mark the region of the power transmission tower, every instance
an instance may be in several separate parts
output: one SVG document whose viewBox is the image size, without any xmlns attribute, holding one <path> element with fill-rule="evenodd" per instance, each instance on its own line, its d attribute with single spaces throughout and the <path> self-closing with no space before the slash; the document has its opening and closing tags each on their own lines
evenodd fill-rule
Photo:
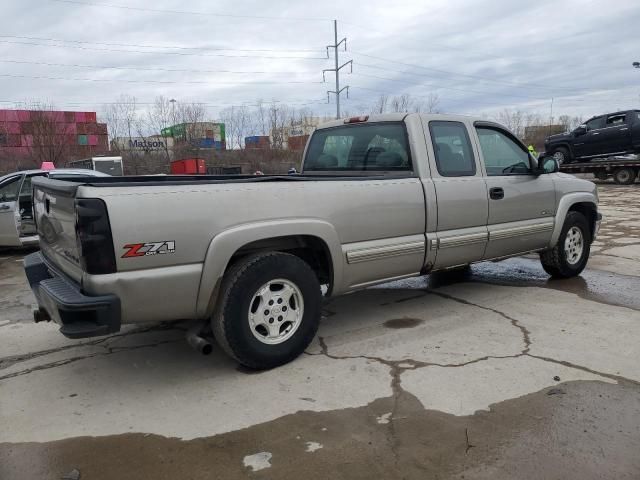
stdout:
<svg viewBox="0 0 640 480">
<path fill-rule="evenodd" d="M 327 91 L 327 96 L 328 104 L 330 101 L 330 94 L 332 93 L 336 95 L 336 117 L 338 120 L 341 116 L 340 111 L 340 93 L 346 89 L 347 99 L 348 97 L 349 86 L 340 87 L 339 74 L 341 69 L 347 65 L 351 66 L 351 73 L 353 70 L 353 66 L 352 59 L 339 66 L 339 46 L 344 43 L 344 52 L 347 48 L 346 43 L 346 37 L 338 42 L 337 20 L 334 20 L 334 45 L 327 45 L 327 57 L 329 57 L 329 48 L 334 48 L 334 54 L 335 68 L 323 70 L 323 80 L 325 80 L 325 72 L 335 72 L 335 90 L 331 90 Z"/>
</svg>

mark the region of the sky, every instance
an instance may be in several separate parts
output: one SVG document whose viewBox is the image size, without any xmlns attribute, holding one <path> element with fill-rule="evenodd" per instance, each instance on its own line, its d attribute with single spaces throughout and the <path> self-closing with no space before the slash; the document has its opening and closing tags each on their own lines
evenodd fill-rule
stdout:
<svg viewBox="0 0 640 480">
<path fill-rule="evenodd" d="M 348 66 L 341 71 L 341 87 L 349 85 L 349 98 L 342 94 L 343 112 L 355 114 L 368 110 L 380 94 L 409 94 L 419 100 L 437 93 L 442 112 L 492 116 L 505 109 L 518 109 L 546 117 L 566 114 L 587 117 L 620 109 L 640 108 L 640 69 L 632 68 L 633 61 L 640 61 L 640 43 L 637 32 L 640 21 L 640 3 L 636 0 L 605 2 L 597 0 L 445 0 L 411 1 L 371 0 L 365 1 L 204 0 L 1 0 L 0 40 L 0 108 L 12 108 L 35 102 L 49 103 L 59 109 L 99 111 L 122 95 L 134 96 L 142 109 L 160 95 L 182 102 L 205 103 L 209 119 L 215 120 L 221 109 L 234 105 L 251 105 L 258 101 L 286 103 L 297 108 L 307 107 L 319 115 L 335 115 L 335 96 L 326 92 L 335 88 L 333 72 L 327 72 L 324 84 L 321 70 L 334 68 L 332 48 L 328 59 L 326 46 L 334 42 L 333 19 L 338 21 L 338 39 L 347 38 L 346 51 L 339 49 L 339 63 L 353 60 L 353 74 Z"/>
</svg>

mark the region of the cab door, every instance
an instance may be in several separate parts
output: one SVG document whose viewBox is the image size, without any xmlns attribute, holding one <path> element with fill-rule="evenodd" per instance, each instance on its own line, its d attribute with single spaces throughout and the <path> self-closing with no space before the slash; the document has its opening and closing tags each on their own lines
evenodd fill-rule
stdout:
<svg viewBox="0 0 640 480">
<path fill-rule="evenodd" d="M 0 186 L 0 246 L 21 246 L 19 235 L 19 212 L 16 211 L 18 207 L 18 196 L 23 177 L 23 175 L 17 175 L 5 180 Z"/>
<path fill-rule="evenodd" d="M 525 146 L 510 133 L 496 124 L 476 122 L 476 132 L 484 166 L 489 205 L 488 228 L 489 238 L 484 256 L 487 260 L 545 248 L 549 244 L 554 226 L 556 201 L 554 183 L 551 175 L 537 175 L 533 173 L 534 163 Z"/>
<path fill-rule="evenodd" d="M 439 269 L 470 263 L 482 259 L 487 241 L 487 224 L 488 210 L 487 189 L 479 163 L 471 141 L 467 125 L 459 121 L 447 121 L 433 120 L 428 122 L 427 138 L 431 138 L 430 162 L 431 178 L 434 185 L 437 202 L 437 221 L 436 238 L 429 241 L 429 249 L 436 250 L 434 268 Z M 429 256 L 434 257 L 431 250 Z"/>
<path fill-rule="evenodd" d="M 606 120 L 605 127 L 600 132 L 600 140 L 602 147 L 602 153 L 611 154 L 615 154 L 625 152 L 631 150 L 632 146 L 631 139 L 631 131 L 629 127 L 629 123 L 626 112 L 616 114 L 608 115 Z"/>
</svg>

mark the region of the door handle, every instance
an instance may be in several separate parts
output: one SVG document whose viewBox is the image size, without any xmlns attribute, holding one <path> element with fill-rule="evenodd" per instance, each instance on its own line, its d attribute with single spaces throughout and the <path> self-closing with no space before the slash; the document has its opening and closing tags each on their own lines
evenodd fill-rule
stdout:
<svg viewBox="0 0 640 480">
<path fill-rule="evenodd" d="M 0 205 L 0 211 L 3 211 L 10 210 L 11 207 L 7 205 Z"/>
<path fill-rule="evenodd" d="M 499 187 L 494 187 L 489 190 L 490 195 L 490 198 L 496 200 L 503 199 L 504 197 L 504 192 L 503 188 Z"/>
<path fill-rule="evenodd" d="M 598 135 L 601 133 L 599 132 L 593 132 L 592 135 Z"/>
<path fill-rule="evenodd" d="M 628 127 L 624 127 L 626 128 L 621 128 L 618 130 L 623 131 L 629 130 L 628 129 Z"/>
</svg>

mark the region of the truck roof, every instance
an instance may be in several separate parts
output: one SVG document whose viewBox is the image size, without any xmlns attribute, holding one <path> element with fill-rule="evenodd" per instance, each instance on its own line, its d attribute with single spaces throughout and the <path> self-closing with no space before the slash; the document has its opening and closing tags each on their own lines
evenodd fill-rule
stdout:
<svg viewBox="0 0 640 480">
<path fill-rule="evenodd" d="M 400 113 L 395 113 L 375 114 L 366 116 L 367 120 L 361 123 L 388 122 L 394 122 L 403 121 L 406 117 L 411 116 L 418 115 L 427 120 L 458 121 L 469 120 L 481 120 L 480 118 L 463 115 L 447 114 L 421 113 L 409 113 L 404 112 Z M 333 120 L 323 123 L 317 127 L 318 129 L 329 128 L 344 125 L 346 120 L 357 117 L 346 117 L 339 119 Z"/>
</svg>

